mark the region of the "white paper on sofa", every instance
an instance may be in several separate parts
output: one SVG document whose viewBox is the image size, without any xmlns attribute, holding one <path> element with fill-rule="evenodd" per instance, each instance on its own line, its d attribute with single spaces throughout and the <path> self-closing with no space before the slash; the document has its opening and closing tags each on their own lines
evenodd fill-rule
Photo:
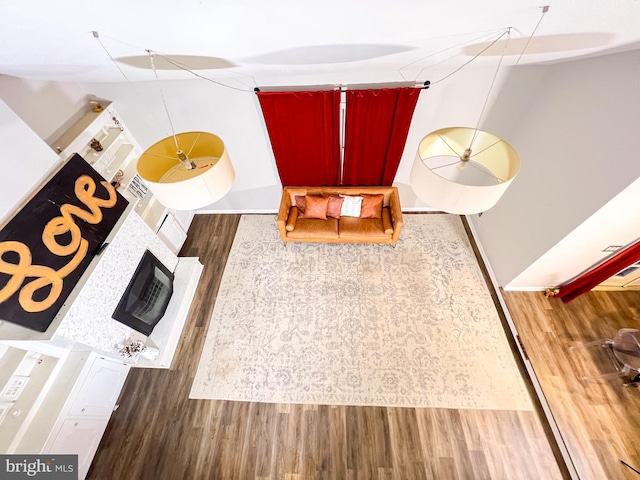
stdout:
<svg viewBox="0 0 640 480">
<path fill-rule="evenodd" d="M 359 217 L 360 215 L 363 198 L 362 196 L 355 196 L 339 195 L 344 198 L 341 209 L 341 216 Z"/>
</svg>

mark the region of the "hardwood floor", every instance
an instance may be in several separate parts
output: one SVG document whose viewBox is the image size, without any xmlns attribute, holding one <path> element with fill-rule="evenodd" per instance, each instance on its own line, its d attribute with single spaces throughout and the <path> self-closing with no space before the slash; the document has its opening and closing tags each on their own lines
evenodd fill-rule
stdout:
<svg viewBox="0 0 640 480">
<path fill-rule="evenodd" d="M 640 328 L 640 291 L 592 291 L 565 305 L 558 299 L 546 299 L 541 292 L 504 292 L 504 296 L 517 329 L 580 477 L 584 479 L 639 479 L 639 475 L 630 466 L 640 471 L 640 388 L 624 387 L 622 379 L 604 380 L 597 375 L 614 370 L 603 348 L 570 348 L 591 341 L 614 336 L 618 329 L 625 327 Z M 585 376 L 596 377 L 584 382 L 580 377 Z"/>
<path fill-rule="evenodd" d="M 536 412 L 273 404 L 187 399 L 197 365 L 225 263 L 239 219 L 238 215 L 197 215 L 181 255 L 199 257 L 205 268 L 174 362 L 170 370 L 132 369 L 87 478 L 99 480 L 160 479 L 252 479 L 267 480 L 340 479 L 354 480 L 367 479 L 550 479 L 563 478 Z"/>
</svg>

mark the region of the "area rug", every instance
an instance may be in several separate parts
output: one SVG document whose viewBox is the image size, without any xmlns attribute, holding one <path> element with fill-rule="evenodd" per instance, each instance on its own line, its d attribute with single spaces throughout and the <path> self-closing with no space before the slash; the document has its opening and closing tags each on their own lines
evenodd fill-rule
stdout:
<svg viewBox="0 0 640 480">
<path fill-rule="evenodd" d="M 532 410 L 532 405 L 508 345 L 506 336 L 459 217 L 445 214 L 404 215 L 404 226 L 396 249 L 389 245 L 281 243 L 273 215 L 242 216 L 223 275 L 190 398 L 262 402 L 518 410 Z"/>
</svg>

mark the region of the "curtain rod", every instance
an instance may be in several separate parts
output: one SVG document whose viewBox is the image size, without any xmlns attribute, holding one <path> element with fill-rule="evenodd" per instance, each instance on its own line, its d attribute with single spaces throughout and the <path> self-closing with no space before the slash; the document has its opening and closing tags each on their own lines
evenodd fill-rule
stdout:
<svg viewBox="0 0 640 480">
<path fill-rule="evenodd" d="M 327 90 L 335 90 L 340 89 L 341 91 L 354 90 L 372 89 L 372 87 L 368 87 L 360 86 L 359 88 L 357 85 L 351 87 L 344 86 L 340 87 L 335 87 L 331 88 L 327 85 Z M 415 88 L 425 89 L 430 89 L 431 82 L 428 80 L 421 84 L 412 85 Z M 305 91 L 304 88 L 306 87 L 296 87 L 302 90 L 291 90 L 292 87 L 266 87 L 270 90 L 273 88 L 288 89 L 286 90 L 272 90 L 275 91 Z M 259 87 L 255 87 L 253 92 L 258 93 L 262 91 Z M 382 88 L 395 88 L 393 87 L 387 86 Z"/>
</svg>

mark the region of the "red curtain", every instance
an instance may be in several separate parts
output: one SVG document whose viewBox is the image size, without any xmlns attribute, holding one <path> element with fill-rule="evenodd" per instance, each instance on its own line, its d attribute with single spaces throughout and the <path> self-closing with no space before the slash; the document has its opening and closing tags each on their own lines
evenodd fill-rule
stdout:
<svg viewBox="0 0 640 480">
<path fill-rule="evenodd" d="M 562 299 L 563 303 L 567 303 L 574 299 L 580 295 L 589 291 L 596 286 L 624 269 L 634 263 L 640 261 L 640 241 L 613 256 L 601 264 L 595 267 L 566 285 L 560 287 L 558 294 L 556 296 Z"/>
<path fill-rule="evenodd" d="M 409 128 L 417 100 L 421 90 L 417 88 L 397 88 L 393 89 L 365 90 L 347 90 L 347 114 L 345 130 L 345 153 L 342 184 L 347 185 L 392 185 L 404 148 Z"/>
<path fill-rule="evenodd" d="M 338 185 L 340 174 L 339 117 L 340 91 L 328 91 L 298 92 L 257 92 L 272 146 L 281 182 L 285 186 L 309 186 Z"/>
</svg>

